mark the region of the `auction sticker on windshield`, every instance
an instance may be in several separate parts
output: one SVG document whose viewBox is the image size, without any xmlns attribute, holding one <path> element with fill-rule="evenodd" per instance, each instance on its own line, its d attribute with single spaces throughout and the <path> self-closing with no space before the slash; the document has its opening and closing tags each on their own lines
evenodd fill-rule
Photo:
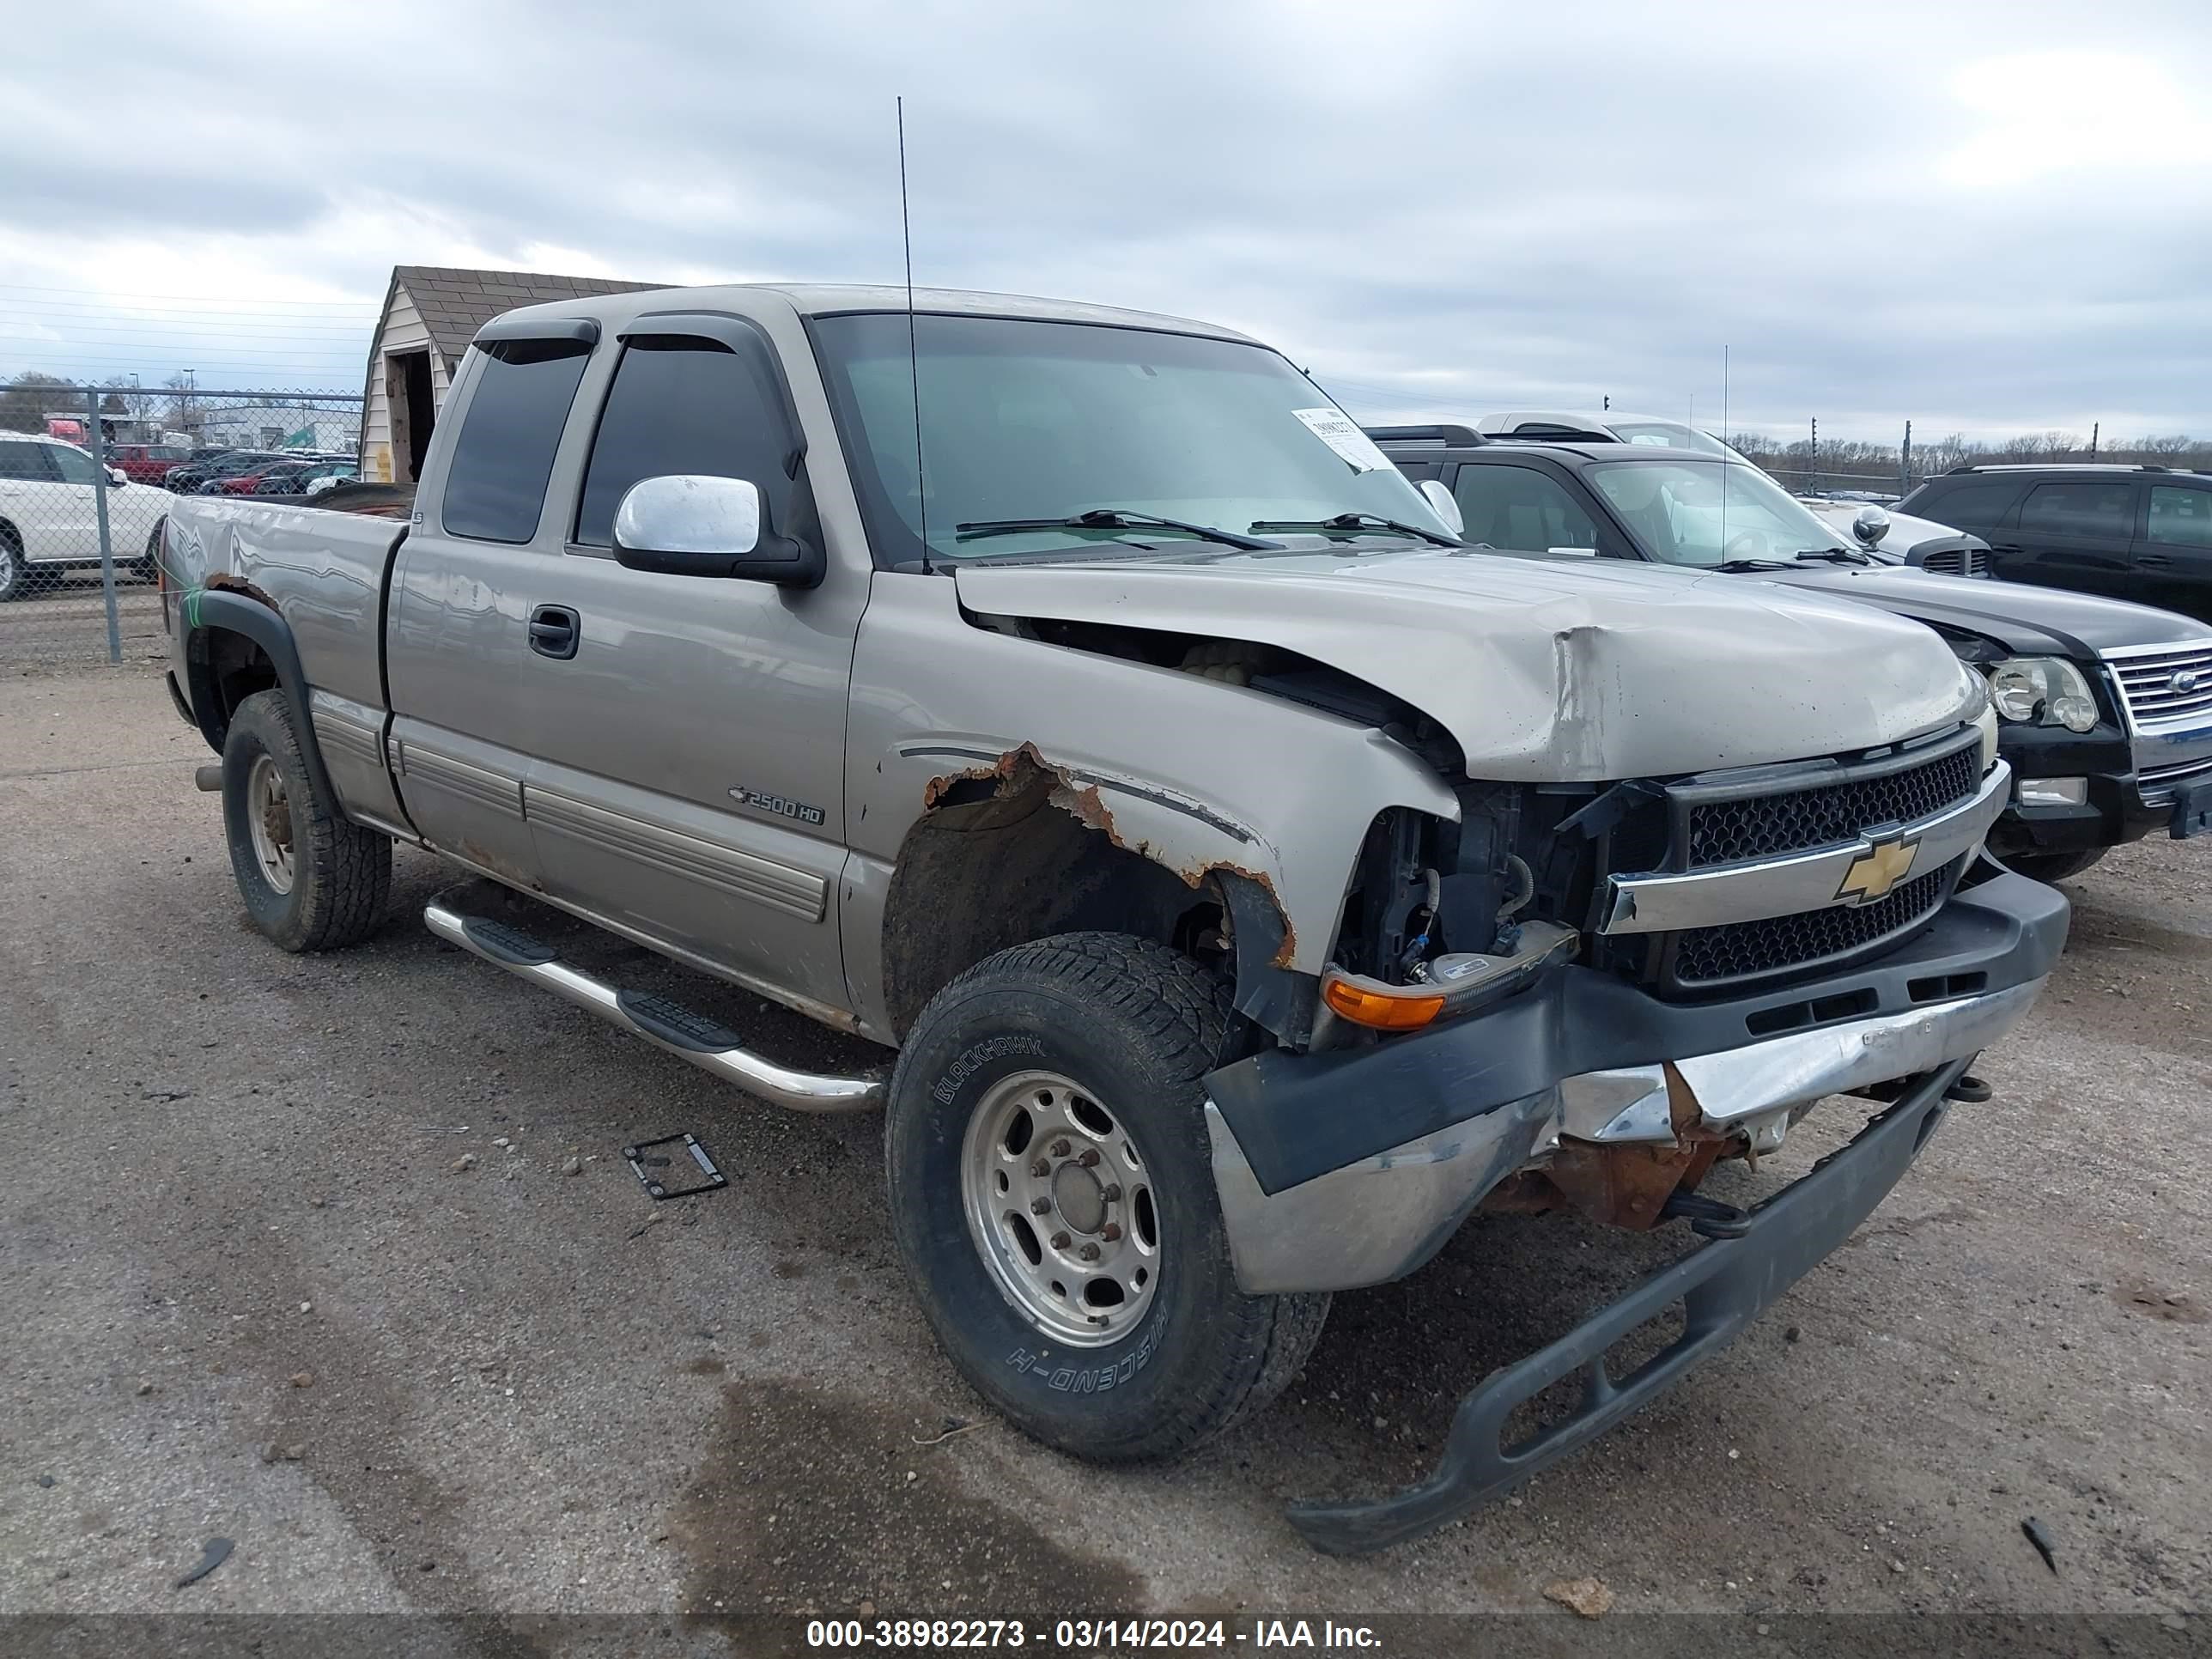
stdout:
<svg viewBox="0 0 2212 1659">
<path fill-rule="evenodd" d="M 1358 472 L 1384 470 L 1392 465 L 1373 441 L 1348 416 L 1335 408 L 1310 408 L 1291 410 L 1294 416 Z"/>
</svg>

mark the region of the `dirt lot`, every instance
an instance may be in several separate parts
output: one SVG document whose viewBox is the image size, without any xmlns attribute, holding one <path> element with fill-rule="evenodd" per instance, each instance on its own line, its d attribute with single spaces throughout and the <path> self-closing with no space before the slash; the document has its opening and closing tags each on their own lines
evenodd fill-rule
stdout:
<svg viewBox="0 0 2212 1659">
<path fill-rule="evenodd" d="M 1959 1111 L 1875 1218 L 1734 1346 L 1633 1422 L 1499 1505 L 1414 1547 L 1349 1562 L 1311 1554 L 1278 1518 L 1284 1497 L 1369 1491 L 1424 1468 L 1460 1392 L 1678 1248 L 1534 1218 L 1479 1218 L 1413 1280 L 1340 1299 L 1313 1364 L 1268 1416 L 1177 1467 L 1108 1473 L 1064 1461 L 989 1420 L 931 1346 L 892 1258 L 879 1182 L 879 1121 L 783 1116 L 431 939 L 415 915 L 449 877 L 425 855 L 402 854 L 390 922 L 366 947 L 331 958 L 287 958 L 246 927 L 222 849 L 217 802 L 190 782 L 204 754 L 145 671 L 53 672 L 15 663 L 0 692 L 0 1612 L 476 1610 L 1165 1613 L 1537 1611 L 1556 1579 L 1602 1579 L 1617 1612 L 1695 1610 L 1755 1620 L 1817 1610 L 2131 1613 L 2193 1640 L 2212 1571 L 2212 919 L 2204 847 L 2145 842 L 2076 882 L 2074 945 L 2031 1025 L 1982 1064 L 1998 1097 Z M 695 1130 L 738 1178 L 726 1193 L 655 1207 L 614 1154 L 629 1139 Z M 769 1050 L 817 1066 L 872 1056 L 748 1000 L 740 1012 Z M 1720 1183 L 1740 1194 L 1799 1172 L 1823 1143 L 1802 1132 L 1779 1158 Z M 236 1553 L 201 1584 L 172 1588 L 218 1533 Z M 2055 1576 L 2021 1535 L 2033 1515 L 2056 1545 Z"/>
</svg>

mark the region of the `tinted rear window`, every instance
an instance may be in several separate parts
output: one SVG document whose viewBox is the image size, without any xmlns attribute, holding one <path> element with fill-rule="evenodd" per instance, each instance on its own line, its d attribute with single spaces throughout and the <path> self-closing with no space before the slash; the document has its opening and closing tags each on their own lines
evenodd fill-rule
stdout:
<svg viewBox="0 0 2212 1659">
<path fill-rule="evenodd" d="M 2023 532 L 2115 538 L 2124 540 L 2130 533 L 2131 483 L 2048 483 L 2032 489 L 2022 507 L 2020 523 Z"/>
<path fill-rule="evenodd" d="M 526 543 L 536 532 L 557 445 L 590 350 L 583 343 L 516 340 L 489 347 L 454 445 L 441 506 L 442 527 L 451 535 L 507 543 Z"/>
<path fill-rule="evenodd" d="M 1995 527 L 2020 492 L 2017 482 L 1970 483 L 1935 493 L 1925 508 L 1928 516 L 1958 527 L 1973 529 Z"/>
</svg>

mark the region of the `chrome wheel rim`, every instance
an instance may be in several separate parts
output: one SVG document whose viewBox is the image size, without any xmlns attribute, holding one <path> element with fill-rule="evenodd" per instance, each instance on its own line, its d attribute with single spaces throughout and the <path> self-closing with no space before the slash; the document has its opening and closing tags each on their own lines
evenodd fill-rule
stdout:
<svg viewBox="0 0 2212 1659">
<path fill-rule="evenodd" d="M 1000 1291 L 1037 1330 L 1072 1346 L 1096 1346 L 1118 1340 L 1142 1319 L 1158 1285 L 1162 1265 L 1161 1232 L 1146 1164 L 1132 1133 L 1103 1103 L 1066 1077 L 1049 1072 L 1028 1072 L 1005 1078 L 988 1091 L 970 1118 L 961 1158 L 963 1199 L 970 1236 Z"/>
<path fill-rule="evenodd" d="M 294 882 L 294 846 L 291 810 L 283 775 L 273 759 L 264 753 L 255 757 L 246 786 L 246 809 L 253 854 L 264 881 L 279 895 L 289 894 Z"/>
</svg>

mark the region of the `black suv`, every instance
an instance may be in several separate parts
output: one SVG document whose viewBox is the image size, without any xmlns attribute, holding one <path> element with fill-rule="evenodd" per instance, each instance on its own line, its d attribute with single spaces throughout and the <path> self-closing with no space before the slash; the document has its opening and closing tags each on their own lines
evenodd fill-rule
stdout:
<svg viewBox="0 0 2212 1659">
<path fill-rule="evenodd" d="M 2002 580 L 2073 589 L 2148 604 L 2212 622 L 2212 474 L 2148 465 L 1984 465 L 1961 467 L 1925 481 L 1900 501 L 1899 510 L 1974 532 L 1991 544 L 1995 574 Z"/>
<path fill-rule="evenodd" d="M 1751 464 L 1730 456 L 1644 445 L 1486 437 L 1462 425 L 1368 428 L 1384 453 L 1415 482 L 1441 482 L 1460 511 L 1464 540 L 1504 554 L 1634 559 L 1745 580 L 1766 580 L 1871 605 L 1930 625 L 1990 680 L 2002 751 L 2016 775 L 2014 803 L 1990 833 L 1990 851 L 2023 873 L 2050 881 L 2085 870 L 2110 847 L 2163 828 L 2177 837 L 2212 831 L 2212 630 L 2182 616 L 2117 600 L 1909 568 L 1901 557 L 1852 544 Z"/>
</svg>

